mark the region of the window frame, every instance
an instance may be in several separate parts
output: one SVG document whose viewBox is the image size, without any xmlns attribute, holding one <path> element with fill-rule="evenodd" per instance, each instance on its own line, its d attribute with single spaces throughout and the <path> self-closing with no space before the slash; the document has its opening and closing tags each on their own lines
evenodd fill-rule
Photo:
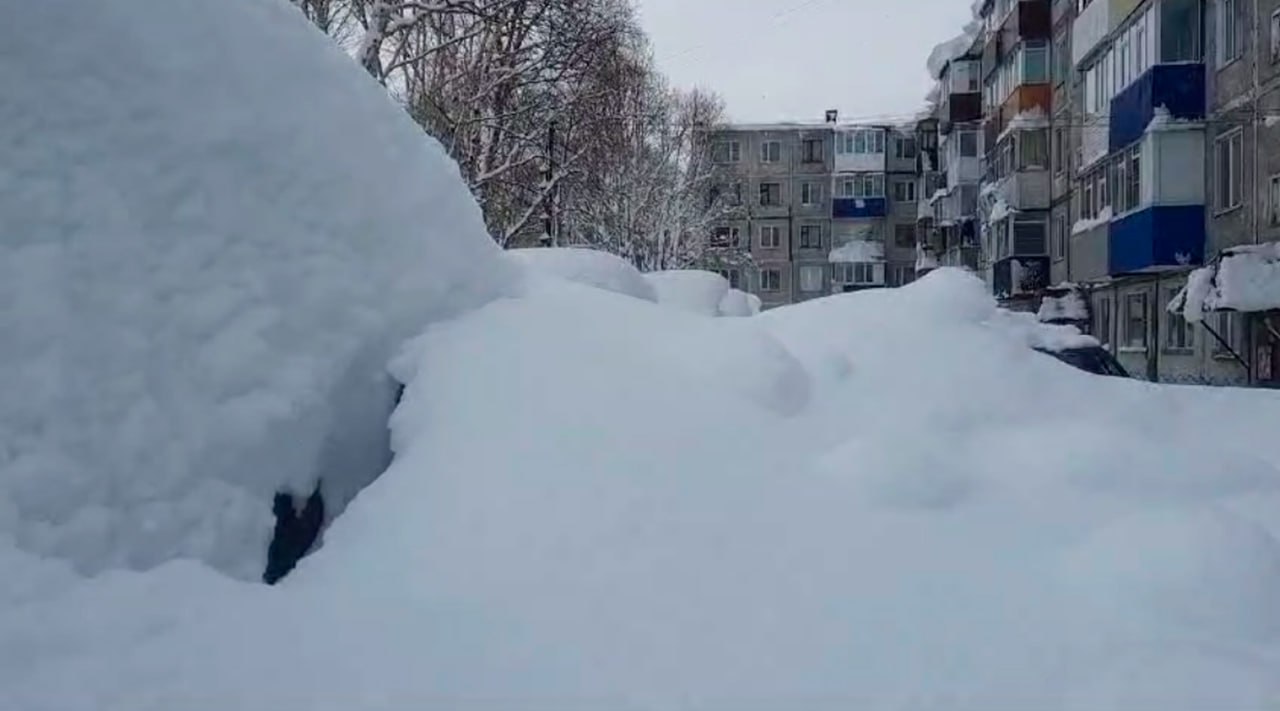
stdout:
<svg viewBox="0 0 1280 711">
<path fill-rule="evenodd" d="M 797 277 L 799 282 L 799 290 L 804 294 L 822 293 L 825 280 L 825 275 L 826 269 L 821 265 L 799 265 Z M 817 275 L 815 288 L 806 288 L 806 285 L 813 286 L 812 280 L 806 280 L 805 274 L 813 275 Z"/>
<path fill-rule="evenodd" d="M 760 146 L 761 150 L 760 160 L 762 164 L 771 164 L 781 163 L 781 149 L 782 141 L 770 139 L 761 142 Z"/>
<path fill-rule="evenodd" d="M 1165 335 L 1164 350 L 1168 352 L 1185 353 L 1194 352 L 1195 346 L 1195 337 L 1194 326 L 1179 313 L 1174 313 L 1166 309 L 1162 311 L 1165 315 Z M 1167 290 L 1167 298 L 1170 303 L 1182 289 L 1175 287 Z"/>
<path fill-rule="evenodd" d="M 1243 139 L 1244 133 L 1242 127 L 1236 127 L 1219 135 L 1214 138 L 1214 214 L 1224 214 L 1243 206 Z M 1231 202 L 1224 204 L 1223 187 L 1223 155 L 1227 158 L 1226 193 Z M 1233 148 L 1233 144 L 1238 144 L 1238 148 Z"/>
<path fill-rule="evenodd" d="M 821 164 L 825 162 L 824 158 L 825 154 L 825 141 L 821 138 L 806 138 L 802 140 L 802 163 L 807 164 Z M 817 147 L 816 153 L 812 150 L 815 143 Z"/>
<path fill-rule="evenodd" d="M 762 181 L 759 185 L 759 207 L 779 207 L 783 205 L 782 194 L 782 183 L 777 181 Z M 777 196 L 777 201 L 766 201 L 766 197 L 768 190 L 771 186 L 776 188 Z"/>
<path fill-rule="evenodd" d="M 1239 12 L 1235 0 L 1218 0 L 1216 22 L 1216 52 L 1217 68 L 1221 70 L 1231 65 L 1243 56 L 1243 44 L 1240 37 L 1240 21 Z"/>
<path fill-rule="evenodd" d="M 780 225 L 770 224 L 761 224 L 759 227 L 759 246 L 763 249 L 777 249 L 781 247 L 781 239 L 782 229 Z M 771 240 L 766 239 L 766 234 L 771 235 Z"/>
<path fill-rule="evenodd" d="M 799 233 L 798 237 L 799 241 L 799 247 L 803 249 L 822 249 L 822 225 L 818 224 L 801 224 L 798 229 Z M 816 231 L 817 236 L 816 240 L 807 239 Z"/>
<path fill-rule="evenodd" d="M 776 293 L 781 291 L 781 270 L 773 267 L 763 267 L 758 270 L 759 285 L 761 293 Z M 774 276 L 774 280 L 767 279 L 766 275 Z M 773 286 L 769 286 L 772 280 Z"/>
<path fill-rule="evenodd" d="M 1146 352 L 1150 344 L 1150 329 L 1148 307 L 1148 293 L 1143 291 L 1124 294 L 1125 311 L 1124 315 L 1123 350 L 1133 352 Z M 1140 334 L 1134 334 L 1131 330 L 1136 320 L 1140 320 L 1141 330 Z M 1139 318 L 1135 319 L 1133 306 L 1135 302 L 1139 307 Z M 1140 339 L 1134 336 L 1140 335 Z"/>
</svg>

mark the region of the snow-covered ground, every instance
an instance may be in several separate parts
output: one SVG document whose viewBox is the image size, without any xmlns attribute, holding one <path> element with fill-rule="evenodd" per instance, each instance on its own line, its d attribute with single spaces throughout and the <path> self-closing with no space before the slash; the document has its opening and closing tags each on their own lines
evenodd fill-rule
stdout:
<svg viewBox="0 0 1280 711">
<path fill-rule="evenodd" d="M 834 296 L 745 318 L 709 318 L 580 279 L 525 278 L 493 249 L 455 171 L 373 86 L 286 7 L 270 0 L 45 1 L 27 19 L 67 38 L 61 55 L 26 28 L 0 24 L 0 270 L 0 383 L 0 709 L 27 711 L 235 709 L 673 710 L 880 709 L 1194 710 L 1271 708 L 1280 690 L 1280 468 L 1280 392 L 1162 386 L 1087 375 L 1030 348 L 1090 342 L 1073 331 L 998 310 L 974 276 L 943 268 L 904 288 Z M 248 579 L 260 563 L 275 488 L 305 488 L 339 462 L 354 498 L 326 530 L 324 545 L 274 588 Z M 373 433 L 385 431 L 392 378 L 408 385 L 390 421 L 391 464 L 375 479 Z M 145 21 L 174 29 L 140 39 L 127 31 Z M 324 159 L 305 150 L 333 143 L 344 148 Z M 366 187 L 390 180 L 399 187 L 384 198 Z M 190 96 L 192 72 L 209 96 Z M 204 120 L 200 132 L 169 125 Z"/>
</svg>

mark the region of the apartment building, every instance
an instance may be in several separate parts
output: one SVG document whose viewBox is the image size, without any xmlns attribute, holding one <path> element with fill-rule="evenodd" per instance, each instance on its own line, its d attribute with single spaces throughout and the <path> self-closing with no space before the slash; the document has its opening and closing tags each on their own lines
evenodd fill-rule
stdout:
<svg viewBox="0 0 1280 711">
<path fill-rule="evenodd" d="M 983 260 L 982 267 L 996 295 L 1009 307 L 1031 309 L 1038 305 L 1040 292 L 1049 285 L 1048 228 L 1052 193 L 1049 130 L 1052 107 L 1050 48 L 1052 37 L 1051 0 L 985 0 L 978 13 L 984 28 L 982 35 L 982 122 L 983 156 L 979 206 Z"/>
<path fill-rule="evenodd" d="M 976 269 L 991 282 L 993 293 L 1014 308 L 1035 308 L 1042 298 L 1074 293 L 1086 306 L 1071 317 L 1098 337 L 1136 376 L 1164 382 L 1216 384 L 1280 384 L 1280 314 L 1279 303 L 1231 303 L 1198 325 L 1183 319 L 1181 295 L 1192 272 L 1218 279 L 1218 257 L 1236 260 L 1259 254 L 1280 256 L 1280 166 L 1280 0 L 988 0 L 977 8 L 981 25 L 969 45 L 952 47 L 947 67 L 981 58 L 981 177 L 978 205 L 982 251 Z M 945 135 L 958 90 L 956 79 L 937 74 L 940 198 L 962 177 L 951 175 Z M 921 242 L 944 254 L 949 241 L 943 230 L 951 214 L 936 209 L 919 219 L 929 227 Z M 1269 264 L 1255 274 L 1280 274 L 1280 264 Z"/>
<path fill-rule="evenodd" d="M 919 143 L 933 147 L 922 162 L 920 189 L 923 202 L 917 216 L 922 225 L 922 250 L 941 266 L 963 267 L 977 271 L 980 267 L 980 257 L 978 223 L 978 198 L 982 176 L 982 106 L 981 39 L 974 39 L 962 53 L 943 62 L 939 69 L 935 90 L 937 109 L 932 117 L 919 123 Z"/>
<path fill-rule="evenodd" d="M 730 214 L 713 228 L 712 244 L 749 255 L 752 269 L 730 267 L 723 270 L 732 283 L 759 295 L 766 308 L 856 289 L 900 285 L 913 280 L 916 254 L 917 156 L 916 134 L 912 127 L 841 124 L 832 111 L 825 122 L 810 124 L 732 124 L 718 129 L 712 140 L 714 156 L 723 173 L 718 190 L 734 203 Z"/>
</svg>

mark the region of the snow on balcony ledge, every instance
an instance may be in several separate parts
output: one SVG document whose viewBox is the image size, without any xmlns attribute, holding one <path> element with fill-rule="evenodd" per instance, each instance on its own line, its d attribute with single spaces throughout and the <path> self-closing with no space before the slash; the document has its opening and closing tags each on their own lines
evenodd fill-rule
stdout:
<svg viewBox="0 0 1280 711">
<path fill-rule="evenodd" d="M 1224 250 L 1217 262 L 1195 270 L 1189 275 L 1187 285 L 1167 306 L 1171 313 L 1180 313 L 1190 322 L 1202 321 L 1205 314 L 1217 311 L 1259 312 L 1280 308 L 1280 241 L 1265 244 L 1240 246 Z"/>
<path fill-rule="evenodd" d="M 884 260 L 884 246 L 882 242 L 861 240 L 854 240 L 831 250 L 829 257 L 829 263 L 855 263 L 876 262 Z"/>
</svg>

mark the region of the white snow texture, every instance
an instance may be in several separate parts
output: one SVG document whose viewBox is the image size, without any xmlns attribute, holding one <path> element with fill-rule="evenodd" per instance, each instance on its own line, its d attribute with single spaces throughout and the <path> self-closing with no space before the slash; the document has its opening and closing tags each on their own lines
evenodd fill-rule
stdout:
<svg viewBox="0 0 1280 711">
<path fill-rule="evenodd" d="M 175 0 L 171 2 L 50 0 L 23 5 L 21 22 L 0 23 L 0 384 L 0 533 L 28 552 L 67 561 L 85 573 L 116 567 L 147 568 L 176 557 L 195 558 L 241 577 L 260 576 L 272 525 L 271 496 L 281 487 L 307 495 L 322 476 L 332 514 L 386 465 L 385 421 L 394 391 L 384 365 L 393 348 L 430 318 L 450 315 L 489 291 L 501 271 L 477 209 L 457 177 L 457 167 L 348 58 L 312 31 L 286 3 L 267 0 Z M 33 28 L 58 28 L 55 45 Z"/>
<path fill-rule="evenodd" d="M 1194 270 L 1188 278 L 1188 284 L 1169 306 L 1173 310 L 1182 312 L 1189 321 L 1200 322 L 1206 313 L 1222 310 L 1232 310 L 1244 312 L 1255 312 L 1280 309 L 1280 241 L 1256 245 L 1245 245 L 1224 250 L 1221 259 L 1216 263 Z"/>
<path fill-rule="evenodd" d="M 1089 375 L 1031 349 L 1093 342 L 1073 329 L 1000 310 L 977 277 L 944 267 L 907 286 L 823 298 L 745 318 L 719 318 L 634 296 L 637 287 L 544 263 L 517 270 L 487 242 L 477 209 L 449 162 L 368 79 L 282 0 L 42 0 L 0 31 L 0 461 L 0 709 L 22 711 L 324 710 L 591 711 L 941 710 L 1026 708 L 1041 711 L 1264 711 L 1280 696 L 1280 454 L 1274 446 L 1280 392 L 1165 386 Z M 352 491 L 376 473 L 371 435 L 386 432 L 390 376 L 408 385 L 389 422 L 393 461 L 329 525 L 323 545 L 276 587 L 240 579 L 260 564 L 271 491 L 307 487 L 329 469 Z"/>
<path fill-rule="evenodd" d="M 657 295 L 658 303 L 694 313 L 712 317 L 721 316 L 736 317 L 751 316 L 760 311 L 760 303 L 757 297 L 737 289 L 731 288 L 729 281 L 719 274 L 701 270 L 670 270 L 645 274 L 644 278 L 652 285 Z"/>
</svg>

